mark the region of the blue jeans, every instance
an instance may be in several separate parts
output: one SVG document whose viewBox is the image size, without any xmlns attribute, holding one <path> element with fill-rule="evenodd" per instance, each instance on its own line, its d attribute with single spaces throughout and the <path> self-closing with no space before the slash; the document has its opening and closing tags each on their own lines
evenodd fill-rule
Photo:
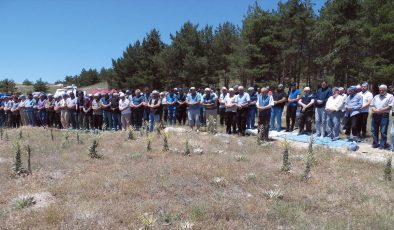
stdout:
<svg viewBox="0 0 394 230">
<path fill-rule="evenodd" d="M 119 113 L 112 113 L 113 126 L 112 127 L 117 131 L 121 129 L 121 114 Z"/>
<path fill-rule="evenodd" d="M 281 107 L 272 107 L 271 112 L 270 125 L 270 129 L 273 130 L 275 126 L 275 118 L 276 120 L 277 124 L 276 128 L 278 132 L 279 131 L 281 130 L 281 116 L 282 118 L 283 108 Z"/>
<path fill-rule="evenodd" d="M 255 121 L 257 110 L 258 109 L 254 106 L 252 106 L 249 108 L 249 112 L 247 122 L 247 129 L 254 129 L 255 127 Z"/>
<path fill-rule="evenodd" d="M 316 136 L 324 136 L 326 131 L 327 125 L 327 112 L 324 107 L 320 108 L 316 108 L 315 110 L 315 114 Z"/>
<path fill-rule="evenodd" d="M 76 129 L 77 127 L 77 111 L 75 110 L 69 110 L 70 118 L 71 125 L 73 129 Z"/>
<path fill-rule="evenodd" d="M 168 107 L 168 120 L 170 125 L 175 124 L 176 124 L 176 107 Z"/>
<path fill-rule="evenodd" d="M 160 119 L 160 118 L 159 114 L 157 114 L 154 112 L 150 112 L 149 115 L 149 131 L 152 132 L 153 132 L 155 123 L 159 123 Z"/>
<path fill-rule="evenodd" d="M 34 113 L 33 109 L 28 109 L 30 108 L 26 109 L 26 112 L 28 120 L 29 125 L 33 126 L 34 128 L 35 124 L 35 120 Z"/>
<path fill-rule="evenodd" d="M 382 114 L 374 114 L 372 115 L 372 119 L 371 130 L 373 138 L 373 146 L 378 147 L 385 148 L 385 146 L 387 142 L 387 134 L 389 122 L 389 115 L 388 113 L 384 113 Z M 379 139 L 379 132 L 381 136 L 380 142 Z"/>
<path fill-rule="evenodd" d="M 328 134 L 327 136 L 332 138 L 335 139 L 339 139 L 339 135 L 341 126 L 340 121 L 341 111 L 339 111 L 335 112 L 327 113 L 327 130 Z"/>
<path fill-rule="evenodd" d="M 39 120 L 41 124 L 41 126 L 45 126 L 46 124 L 46 110 L 42 109 L 40 110 L 39 111 Z"/>
<path fill-rule="evenodd" d="M 113 127 L 112 117 L 112 113 L 113 112 L 109 111 L 104 110 L 103 113 L 103 119 L 106 125 L 106 129 L 112 129 Z"/>
<path fill-rule="evenodd" d="M 392 123 L 390 135 L 391 135 L 391 150 L 394 151 L 394 120 Z"/>
</svg>

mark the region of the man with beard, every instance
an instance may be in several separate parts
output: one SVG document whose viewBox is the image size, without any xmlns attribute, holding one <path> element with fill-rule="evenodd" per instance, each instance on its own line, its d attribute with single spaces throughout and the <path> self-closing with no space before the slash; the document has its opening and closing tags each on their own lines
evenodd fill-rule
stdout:
<svg viewBox="0 0 394 230">
<path fill-rule="evenodd" d="M 358 93 L 363 97 L 363 105 L 360 111 L 360 137 L 362 138 L 366 138 L 366 130 L 369 112 L 371 102 L 372 102 L 373 97 L 372 93 L 368 91 L 368 83 L 366 82 L 361 85 L 361 92 Z"/>
</svg>

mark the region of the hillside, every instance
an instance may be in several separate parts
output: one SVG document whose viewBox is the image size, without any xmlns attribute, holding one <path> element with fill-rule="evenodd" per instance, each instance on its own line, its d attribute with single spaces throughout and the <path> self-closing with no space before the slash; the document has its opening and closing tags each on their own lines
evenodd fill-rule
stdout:
<svg viewBox="0 0 394 230">
<path fill-rule="evenodd" d="M 146 229 L 326 229 L 390 229 L 394 220 L 394 183 L 382 181 L 384 165 L 347 157 L 342 153 L 318 146 L 314 148 L 316 163 L 311 167 L 311 178 L 307 182 L 303 178 L 307 148 L 290 146 L 291 173 L 281 173 L 283 145 L 277 141 L 263 145 L 257 145 L 255 137 L 240 137 L 221 134 L 189 133 L 179 128 L 169 133 L 169 152 L 163 151 L 163 137 L 155 134 L 147 138 L 144 133 L 133 133 L 137 140 L 129 140 L 126 132 L 93 134 L 54 130 L 52 142 L 50 130 L 39 128 L 23 128 L 19 130 L 5 130 L 0 146 L 0 224 L 4 229 L 138 229 L 142 227 Z M 22 159 L 26 168 L 26 145 L 32 147 L 32 175 L 24 177 L 12 176 L 11 167 L 14 160 L 16 143 L 20 144 L 23 153 Z M 90 159 L 88 152 L 93 140 L 99 140 L 98 153 L 104 156 L 100 159 Z M 29 195 L 37 202 L 32 205 L 20 206 L 20 196 Z M 192 151 L 190 156 L 184 156 L 186 138 Z M 147 151 L 148 138 L 152 142 L 152 151 Z M 78 138 L 83 142 L 78 144 Z"/>
</svg>

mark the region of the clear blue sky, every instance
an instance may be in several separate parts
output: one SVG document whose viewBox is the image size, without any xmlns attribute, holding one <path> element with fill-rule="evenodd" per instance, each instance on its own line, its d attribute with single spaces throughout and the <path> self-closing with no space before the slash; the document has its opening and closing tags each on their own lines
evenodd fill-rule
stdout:
<svg viewBox="0 0 394 230">
<path fill-rule="evenodd" d="M 49 82 L 61 80 L 67 75 L 74 75 L 79 74 L 82 68 L 92 68 L 111 67 L 111 59 L 120 57 L 125 48 L 131 43 L 143 38 L 151 29 L 155 28 L 159 30 L 165 44 L 170 42 L 170 33 L 174 34 L 187 20 L 200 25 L 208 24 L 215 26 L 225 21 L 230 21 L 240 26 L 249 5 L 253 4 L 256 0 L 122 0 L 0 0 L 0 79 L 8 78 L 20 83 L 25 79 L 34 81 L 40 78 Z M 260 5 L 266 9 L 275 9 L 279 0 L 259 0 Z M 325 0 L 314 0 L 315 10 L 319 10 Z"/>
</svg>

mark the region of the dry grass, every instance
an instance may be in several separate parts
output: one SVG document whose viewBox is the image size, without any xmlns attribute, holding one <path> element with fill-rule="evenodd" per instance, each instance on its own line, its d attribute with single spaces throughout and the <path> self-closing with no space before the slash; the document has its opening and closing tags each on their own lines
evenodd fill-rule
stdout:
<svg viewBox="0 0 394 230">
<path fill-rule="evenodd" d="M 79 133 L 83 143 L 78 145 L 75 132 L 69 132 L 68 144 L 64 144 L 64 131 L 53 130 L 55 140 L 51 142 L 50 131 L 39 128 L 23 128 L 24 139 L 19 140 L 19 130 L 7 130 L 10 141 L 0 141 L 0 228 L 9 229 L 137 229 L 144 226 L 140 217 L 145 214 L 155 219 L 154 229 L 180 229 L 184 223 L 192 223 L 194 229 L 267 229 L 277 228 L 292 229 L 343 229 L 347 228 L 366 229 L 390 229 L 394 220 L 394 183 L 380 180 L 383 175 L 384 165 L 346 157 L 340 153 L 316 146 L 316 163 L 312 168 L 312 177 L 306 183 L 302 178 L 306 149 L 293 149 L 290 145 L 290 161 L 292 165 L 290 173 L 281 173 L 282 149 L 280 143 L 273 143 L 267 146 L 257 146 L 255 137 L 234 137 L 221 134 L 214 135 L 203 133 L 189 135 L 191 156 L 183 156 L 186 134 L 171 133 L 169 140 L 170 151 L 162 152 L 163 139 L 154 133 L 151 152 L 146 151 L 147 138 L 136 135 L 137 140 L 128 140 L 127 132 L 106 133 L 99 135 Z M 30 145 L 32 149 L 32 175 L 25 177 L 12 177 L 11 167 L 14 156 L 11 144 L 18 140 L 22 146 Z M 48 192 L 53 196 L 49 205 L 35 208 L 40 202 L 30 207 L 18 210 L 12 209 L 11 200 L 25 194 L 43 193 Z M 103 155 L 103 159 L 90 159 L 88 153 L 89 146 L 94 138 L 99 139 L 98 152 Z M 266 199 L 266 191 L 281 191 L 283 199 Z M 225 179 L 223 186 L 214 185 L 213 180 L 220 177 Z M 194 148 L 202 148 L 205 152 L 200 156 L 193 153 Z M 234 160 L 235 155 L 247 156 L 246 160 Z M 26 152 L 21 157 L 26 160 Z"/>
</svg>

